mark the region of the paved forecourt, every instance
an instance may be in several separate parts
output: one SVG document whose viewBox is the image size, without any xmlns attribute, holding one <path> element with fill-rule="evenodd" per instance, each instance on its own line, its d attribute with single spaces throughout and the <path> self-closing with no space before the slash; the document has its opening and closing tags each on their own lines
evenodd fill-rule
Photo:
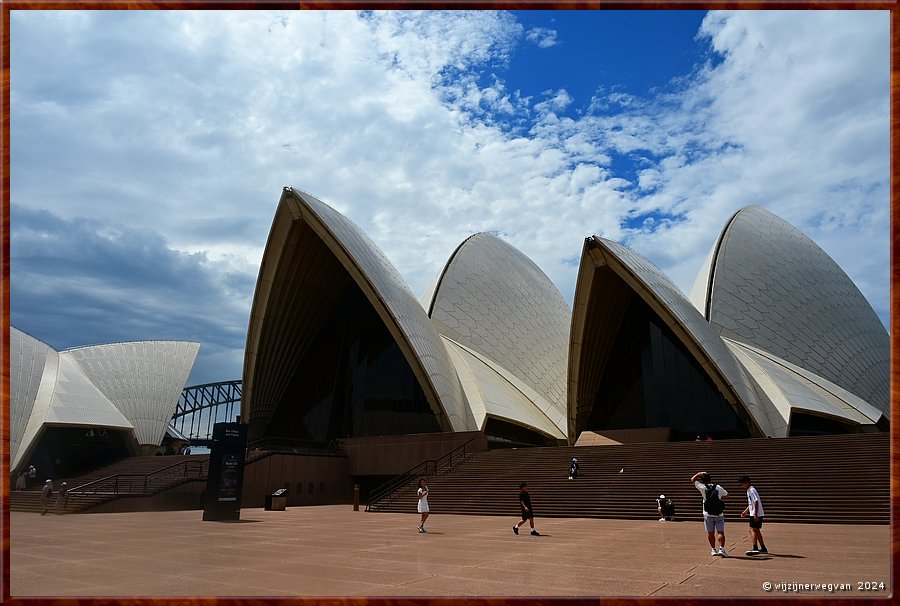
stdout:
<svg viewBox="0 0 900 606">
<path fill-rule="evenodd" d="M 711 557 L 702 523 L 564 518 L 536 520 L 541 537 L 529 537 L 527 523 L 519 537 L 510 530 L 517 517 L 431 515 L 426 534 L 417 533 L 418 514 L 367 513 L 343 506 L 295 507 L 286 511 L 242 510 L 241 522 L 202 522 L 200 511 L 81 514 L 62 516 L 10 512 L 10 596 L 615 596 L 797 596 L 888 597 L 890 593 L 890 526 L 771 524 L 763 529 L 771 555 L 747 557 L 747 521 L 732 516 L 725 527 L 730 558 Z"/>
</svg>

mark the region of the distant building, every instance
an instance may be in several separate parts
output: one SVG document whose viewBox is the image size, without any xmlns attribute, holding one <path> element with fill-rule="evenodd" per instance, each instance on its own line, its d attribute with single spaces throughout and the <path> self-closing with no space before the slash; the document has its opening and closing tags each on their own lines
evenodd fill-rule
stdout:
<svg viewBox="0 0 900 606">
<path fill-rule="evenodd" d="M 132 454 L 152 454 L 162 441 L 200 346 L 196 342 L 162 341 L 126 342 L 75 348 L 58 352 L 42 342 L 15 328 L 10 326 L 10 468 L 12 472 L 34 463 L 42 476 L 60 477 L 109 460 Z"/>
</svg>

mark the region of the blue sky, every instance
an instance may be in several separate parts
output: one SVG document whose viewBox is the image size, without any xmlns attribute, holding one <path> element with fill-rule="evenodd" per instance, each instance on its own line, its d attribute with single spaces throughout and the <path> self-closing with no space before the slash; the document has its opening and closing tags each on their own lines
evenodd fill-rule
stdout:
<svg viewBox="0 0 900 606">
<path fill-rule="evenodd" d="M 886 326 L 889 315 L 889 12 L 745 11 L 322 12 L 12 11 L 11 16 L 11 324 L 58 349 L 102 342 L 149 339 L 188 339 L 203 343 L 188 384 L 240 378 L 248 316 L 262 251 L 283 185 L 309 191 L 348 216 L 375 240 L 418 296 L 465 236 L 492 230 L 534 259 L 571 303 L 583 238 L 596 233 L 623 242 L 658 265 L 686 292 L 726 220 L 743 205 L 760 204 L 801 229 L 827 251 L 860 287 Z"/>
<path fill-rule="evenodd" d="M 520 90 L 527 96 L 538 96 L 548 89 L 564 89 L 577 101 L 576 108 L 584 112 L 596 92 L 620 90 L 643 96 L 657 90 L 672 89 L 672 80 L 690 74 L 696 66 L 713 57 L 708 44 L 695 38 L 706 11 L 606 11 L 601 19 L 590 11 L 521 11 L 513 13 L 535 42 L 516 48 L 504 77 L 509 88 Z"/>
</svg>

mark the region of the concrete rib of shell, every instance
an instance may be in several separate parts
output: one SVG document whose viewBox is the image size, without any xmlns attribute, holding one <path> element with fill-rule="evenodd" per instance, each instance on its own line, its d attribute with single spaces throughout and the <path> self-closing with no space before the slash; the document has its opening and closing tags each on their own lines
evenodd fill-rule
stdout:
<svg viewBox="0 0 900 606">
<path fill-rule="evenodd" d="M 512 373 L 495 362 L 467 347 L 442 336 L 461 382 L 478 428 L 484 430 L 488 417 L 497 418 L 526 428 L 557 440 L 563 440 L 567 437 L 561 427 L 565 427 L 565 418 L 539 394 L 525 384 Z"/>
<path fill-rule="evenodd" d="M 294 188 L 284 189 L 262 264 L 278 264 L 282 252 L 273 242 L 273 233 L 291 229 L 282 223 L 304 221 L 318 236 L 364 293 L 398 343 L 413 372 L 417 377 L 436 415 L 450 425 L 446 430 L 463 431 L 472 429 L 473 422 L 466 405 L 463 392 L 447 352 L 425 312 L 397 270 L 380 249 L 359 227 L 342 214 L 312 195 Z M 258 285 L 252 311 L 244 373 L 246 395 L 249 378 L 250 398 L 246 401 L 252 406 L 263 405 L 254 401 L 256 388 L 253 384 L 258 344 L 254 336 L 263 332 L 266 314 L 273 312 L 264 310 Z M 253 415 L 253 410 L 246 410 L 247 415 Z"/>
<path fill-rule="evenodd" d="M 667 275 L 645 258 L 622 244 L 595 236 L 593 240 L 600 246 L 603 252 L 625 269 L 632 282 L 632 289 L 636 286 L 640 295 L 669 325 L 677 335 L 682 334 L 688 338 L 686 344 L 691 351 L 701 350 L 702 358 L 695 356 L 699 364 L 709 372 L 717 374 L 737 397 L 737 404 L 746 410 L 764 435 L 777 435 L 772 423 L 772 404 L 765 395 L 758 391 L 752 380 L 724 342 L 687 298 Z"/>
<path fill-rule="evenodd" d="M 481 356 L 491 364 L 506 370 L 541 397 L 535 403 L 560 431 L 565 435 L 566 379 L 570 310 L 556 287 L 536 264 L 514 247 L 492 234 L 478 233 L 465 240 L 454 253 L 423 299 L 437 330 L 441 335 Z"/>
<path fill-rule="evenodd" d="M 725 227 L 692 288 L 692 301 L 701 311 L 708 309 L 708 320 L 715 331 L 723 337 L 756 347 L 815 374 L 849 391 L 889 416 L 889 336 L 874 310 L 853 282 L 829 255 L 798 229 L 761 207 L 751 206 L 739 210 Z"/>
<path fill-rule="evenodd" d="M 792 412 L 796 410 L 834 418 L 855 424 L 876 424 L 884 416 L 882 412 L 852 393 L 809 371 L 792 364 L 758 348 L 725 338 L 725 342 L 748 371 L 760 388 L 764 390 L 781 415 L 785 424 L 789 423 Z"/>
</svg>

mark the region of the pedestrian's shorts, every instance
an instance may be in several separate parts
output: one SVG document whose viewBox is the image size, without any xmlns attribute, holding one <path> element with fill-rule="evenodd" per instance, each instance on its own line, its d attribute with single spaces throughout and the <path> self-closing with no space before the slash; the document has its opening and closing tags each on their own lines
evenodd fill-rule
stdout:
<svg viewBox="0 0 900 606">
<path fill-rule="evenodd" d="M 522 519 L 525 520 L 533 518 L 533 513 L 532 509 L 527 511 L 523 510 L 521 512 Z"/>
<path fill-rule="evenodd" d="M 755 518 L 754 516 L 749 516 L 749 527 L 752 528 L 761 529 L 763 525 L 764 517 Z"/>
<path fill-rule="evenodd" d="M 704 521 L 705 527 L 707 532 L 712 532 L 717 531 L 724 534 L 724 515 L 712 516 L 704 515 Z"/>
</svg>

